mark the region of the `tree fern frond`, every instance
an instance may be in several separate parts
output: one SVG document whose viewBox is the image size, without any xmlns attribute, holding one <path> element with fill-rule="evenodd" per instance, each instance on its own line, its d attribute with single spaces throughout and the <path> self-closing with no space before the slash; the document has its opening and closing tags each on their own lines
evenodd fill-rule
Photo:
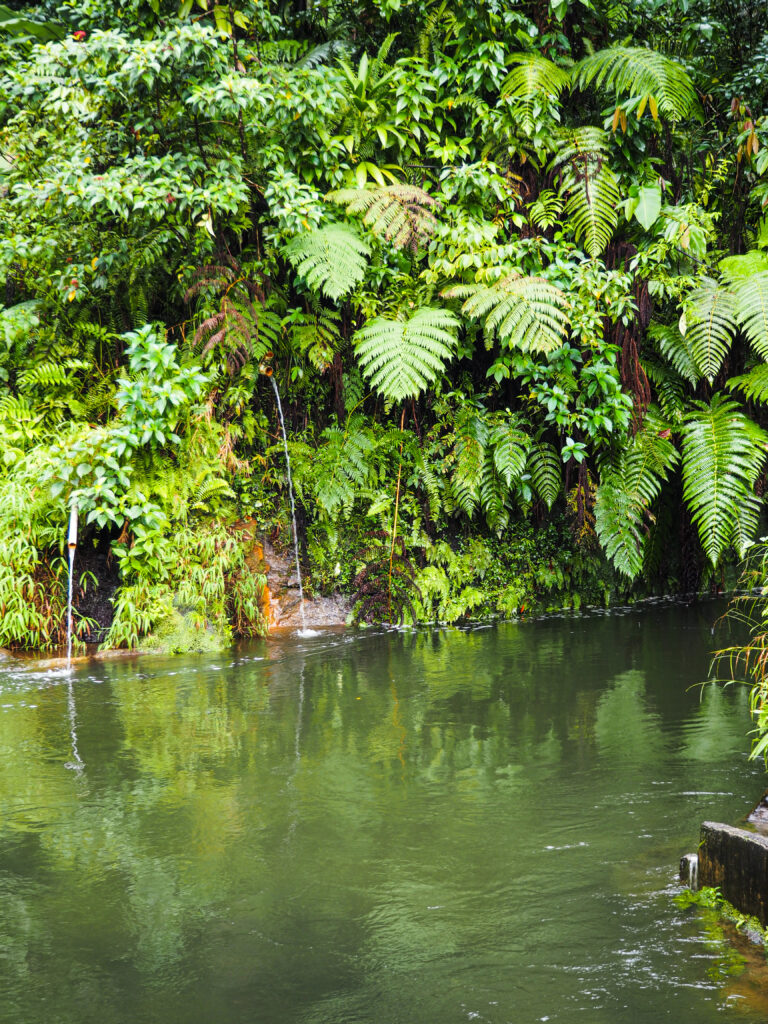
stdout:
<svg viewBox="0 0 768 1024">
<path fill-rule="evenodd" d="M 421 306 L 409 319 L 377 317 L 354 334 L 353 341 L 356 355 L 363 374 L 383 397 L 396 402 L 416 396 L 436 380 L 455 351 L 457 342 L 458 319 L 449 310 Z"/>
<path fill-rule="evenodd" d="M 480 504 L 486 519 L 488 527 L 500 536 L 509 521 L 508 498 L 509 492 L 505 482 L 498 471 L 494 458 L 488 451 L 481 467 L 479 490 Z"/>
<path fill-rule="evenodd" d="M 659 352 L 674 369 L 679 376 L 695 387 L 702 375 L 691 350 L 689 338 L 681 334 L 677 326 L 654 324 L 649 328 L 648 335 L 654 342 Z"/>
<path fill-rule="evenodd" d="M 656 398 L 663 418 L 666 422 L 677 425 L 681 423 L 686 410 L 686 404 L 689 392 L 684 378 L 664 361 L 655 353 L 650 353 L 641 359 L 641 365 L 649 380 L 654 386 Z"/>
<path fill-rule="evenodd" d="M 325 197 L 330 201 L 345 207 L 348 214 L 361 214 L 363 223 L 380 236 L 391 242 L 398 248 L 409 248 L 414 251 L 428 240 L 438 225 L 434 211 L 439 205 L 438 201 L 417 185 L 398 184 L 360 189 L 344 189 L 331 192 Z"/>
<path fill-rule="evenodd" d="M 290 240 L 282 249 L 282 253 L 313 290 L 320 291 L 329 298 L 337 300 L 347 295 L 363 279 L 371 251 L 370 246 L 348 225 L 333 224 L 303 233 Z"/>
<path fill-rule="evenodd" d="M 501 342 L 509 348 L 518 348 L 522 351 L 548 353 L 560 348 L 567 337 L 570 322 L 567 312 L 568 300 L 564 292 L 541 277 L 526 277 L 513 272 L 492 285 L 478 284 L 457 286 L 442 293 L 449 297 L 466 297 L 461 312 L 473 319 L 485 318 L 485 336 L 491 338 L 496 334 Z"/>
<path fill-rule="evenodd" d="M 544 441 L 533 441 L 529 449 L 527 467 L 533 487 L 541 500 L 551 509 L 560 492 L 562 485 L 562 461 L 554 446 Z"/>
<path fill-rule="evenodd" d="M 763 466 L 768 448 L 768 435 L 744 415 L 737 403 L 721 394 L 715 394 L 710 403 L 696 402 L 696 408 L 687 415 L 683 431 L 683 495 L 697 528 L 705 554 L 714 566 L 725 551 L 733 542 L 741 554 L 757 529 L 760 503 L 753 492 L 753 486 Z"/>
<path fill-rule="evenodd" d="M 321 445 L 312 461 L 312 483 L 317 502 L 326 513 L 332 516 L 342 511 L 349 512 L 355 499 L 368 483 L 372 470 L 372 459 L 375 449 L 375 444 L 361 417 L 354 417 L 347 426 L 346 430 L 336 427 L 328 427 L 321 436 Z"/>
<path fill-rule="evenodd" d="M 733 293 L 710 278 L 705 278 L 700 286 L 688 297 L 686 304 L 686 316 L 687 326 L 685 336 L 697 367 L 711 384 L 720 369 L 730 347 L 737 328 L 736 309 Z"/>
<path fill-rule="evenodd" d="M 738 389 L 750 400 L 759 404 L 768 404 L 768 364 L 759 364 L 745 374 L 729 378 L 727 385 L 729 390 Z"/>
<path fill-rule="evenodd" d="M 613 465 L 602 474 L 595 501 L 595 528 L 602 547 L 617 569 L 632 580 L 642 569 L 645 538 L 645 521 L 669 471 L 679 458 L 677 450 L 668 438 L 669 431 L 657 415 L 650 410 L 643 427 Z"/>
<path fill-rule="evenodd" d="M 536 129 L 535 119 L 534 100 L 543 97 L 557 101 L 562 91 L 570 84 L 570 76 L 566 71 L 544 57 L 537 53 L 515 53 L 508 59 L 517 65 L 510 72 L 502 84 L 501 93 L 502 98 L 519 101 L 523 131 L 530 135 Z"/>
<path fill-rule="evenodd" d="M 561 146 L 549 167 L 553 170 L 559 169 L 561 174 L 560 193 L 567 197 L 564 210 L 565 217 L 570 217 L 576 239 L 583 242 L 589 255 L 596 257 L 606 248 L 618 223 L 617 205 L 620 200 L 618 182 L 606 159 L 608 141 L 606 133 L 600 129 L 588 126 L 561 132 Z"/>
<path fill-rule="evenodd" d="M 452 453 L 453 467 L 451 478 L 451 489 L 456 505 L 470 518 L 480 500 L 480 490 L 486 458 L 486 452 L 489 436 L 488 428 L 484 417 L 472 403 L 464 402 L 456 412 L 454 432 L 455 441 Z"/>
<path fill-rule="evenodd" d="M 613 89 L 614 95 L 640 99 L 638 110 L 641 115 L 647 104 L 654 119 L 660 113 L 676 122 L 695 113 L 699 106 L 692 81 L 682 66 L 674 60 L 653 50 L 642 47 L 614 46 L 589 55 L 576 65 L 572 74 L 573 84 L 583 87 L 593 83 L 597 88 Z"/>
<path fill-rule="evenodd" d="M 526 468 L 526 463 L 530 440 L 529 435 L 518 427 L 512 422 L 506 421 L 495 425 L 490 431 L 489 446 L 492 452 L 493 464 L 508 489 L 522 476 Z"/>
<path fill-rule="evenodd" d="M 750 276 L 734 280 L 732 287 L 735 304 L 735 315 L 740 327 L 755 352 L 764 360 L 768 360 L 768 272 L 762 272 Z"/>
</svg>

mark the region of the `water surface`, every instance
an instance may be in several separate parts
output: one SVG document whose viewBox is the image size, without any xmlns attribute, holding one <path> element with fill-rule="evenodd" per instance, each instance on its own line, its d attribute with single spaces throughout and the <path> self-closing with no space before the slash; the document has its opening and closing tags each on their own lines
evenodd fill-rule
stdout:
<svg viewBox="0 0 768 1024">
<path fill-rule="evenodd" d="M 270 640 L 219 657 L 91 663 L 67 677 L 6 661 L 0 668 L 0 1017 L 4 1024 L 399 1024 L 582 1022 L 586 1024 L 750 1022 L 768 1018 L 764 956 L 739 939 L 734 947 L 695 910 L 680 910 L 673 901 L 678 857 L 695 847 L 702 818 L 737 823 L 765 788 L 762 769 L 748 762 L 746 696 L 742 689 L 690 688 L 706 675 L 715 605 L 656 608 L 622 615 L 412 633 L 328 633 L 314 638 Z"/>
</svg>

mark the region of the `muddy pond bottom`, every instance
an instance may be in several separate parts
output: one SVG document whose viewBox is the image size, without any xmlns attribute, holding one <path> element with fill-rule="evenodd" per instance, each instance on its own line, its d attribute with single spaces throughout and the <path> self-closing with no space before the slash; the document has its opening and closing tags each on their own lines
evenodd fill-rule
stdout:
<svg viewBox="0 0 768 1024">
<path fill-rule="evenodd" d="M 692 687 L 706 677 L 715 620 L 722 607 L 706 604 L 474 629 L 367 633 L 329 632 L 301 639 L 288 636 L 237 649 L 229 657 L 105 662 L 77 667 L 71 676 L 8 660 L 0 665 L 0 1018 L 9 1024 L 448 1024 L 455 1022 L 622 1024 L 765 1022 L 768 1017 L 768 976 L 764 954 L 692 908 L 680 909 L 673 900 L 679 855 L 694 848 L 702 818 L 737 823 L 765 788 L 762 768 L 747 761 L 749 727 L 744 688 Z"/>
</svg>

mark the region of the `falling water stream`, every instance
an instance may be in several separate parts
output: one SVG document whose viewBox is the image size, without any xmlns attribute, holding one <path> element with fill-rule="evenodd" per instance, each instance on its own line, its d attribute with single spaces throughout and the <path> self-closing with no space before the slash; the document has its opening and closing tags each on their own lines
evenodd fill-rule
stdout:
<svg viewBox="0 0 768 1024">
<path fill-rule="evenodd" d="M 281 402 L 279 391 L 274 375 L 270 377 L 276 399 L 283 439 L 291 510 L 294 552 L 300 599 L 300 609 L 302 625 L 301 634 L 307 634 L 304 604 L 304 599 L 299 557 L 298 539 L 290 459 L 287 440 L 287 436 Z"/>
</svg>

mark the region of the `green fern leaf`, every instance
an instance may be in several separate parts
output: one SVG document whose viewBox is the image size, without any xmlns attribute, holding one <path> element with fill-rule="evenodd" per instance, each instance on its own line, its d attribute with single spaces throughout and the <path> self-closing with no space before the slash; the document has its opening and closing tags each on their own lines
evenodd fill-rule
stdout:
<svg viewBox="0 0 768 1024">
<path fill-rule="evenodd" d="M 674 122 L 698 112 L 698 102 L 692 81 L 682 66 L 675 61 L 652 50 L 641 47 L 613 46 L 588 56 L 576 65 L 572 74 L 574 84 L 582 87 L 592 84 L 599 88 L 612 89 L 617 97 L 623 96 L 640 100 L 638 110 L 641 115 L 647 105 L 655 118 L 659 112 Z"/>
<path fill-rule="evenodd" d="M 418 186 L 398 183 L 393 185 L 360 189 L 344 189 L 329 193 L 326 197 L 329 201 L 345 206 L 349 215 L 362 215 L 363 224 L 371 228 L 375 234 L 391 242 L 398 248 L 409 248 L 414 251 L 424 244 L 434 232 L 438 223 L 433 210 L 439 206 L 438 201 Z"/>
<path fill-rule="evenodd" d="M 728 390 L 738 389 L 751 401 L 761 404 L 768 404 L 768 364 L 759 364 L 751 369 L 748 373 L 730 378 L 727 383 Z"/>
<path fill-rule="evenodd" d="M 536 128 L 535 101 L 542 98 L 557 100 L 561 92 L 570 84 L 570 77 L 566 71 L 537 53 L 517 53 L 511 55 L 509 60 L 517 65 L 508 75 L 502 84 L 501 95 L 503 99 L 517 101 L 521 115 L 521 125 L 525 134 L 532 135 Z"/>
<path fill-rule="evenodd" d="M 727 548 L 733 543 L 741 555 L 757 530 L 760 507 L 760 502 L 753 492 L 754 484 L 762 469 L 768 448 L 768 435 L 744 415 L 737 403 L 721 394 L 715 394 L 709 406 L 702 402 L 695 402 L 696 408 L 687 416 L 683 431 L 683 495 L 698 530 L 703 549 L 711 564 L 716 565 Z"/>
<path fill-rule="evenodd" d="M 768 360 L 768 272 L 763 272 L 744 278 L 735 280 L 732 287 L 735 303 L 735 314 L 741 329 L 755 352 L 763 359 Z"/>
<path fill-rule="evenodd" d="M 689 337 L 683 336 L 677 327 L 655 324 L 649 328 L 648 335 L 655 343 L 659 351 L 664 358 L 674 369 L 679 376 L 687 381 L 694 388 L 703 375 L 691 350 Z"/>
<path fill-rule="evenodd" d="M 735 302 L 733 293 L 710 278 L 705 278 L 700 286 L 691 294 L 686 302 L 686 317 L 687 325 L 685 337 L 696 366 L 711 384 L 719 371 L 731 346 L 737 327 Z"/>
<path fill-rule="evenodd" d="M 560 348 L 567 338 L 570 321 L 567 313 L 568 301 L 566 294 L 543 278 L 526 277 L 513 272 L 492 285 L 477 284 L 456 286 L 442 293 L 448 297 L 467 297 L 461 311 L 471 319 L 485 318 L 485 335 L 489 339 L 496 335 L 505 346 L 528 352 L 548 353 Z"/>
<path fill-rule="evenodd" d="M 296 236 L 282 248 L 282 253 L 313 290 L 320 291 L 329 298 L 337 300 L 345 296 L 363 280 L 371 248 L 349 225 L 333 224 Z"/>
<path fill-rule="evenodd" d="M 508 488 L 512 487 L 515 482 L 522 476 L 526 468 L 527 455 L 530 442 L 530 436 L 511 422 L 504 422 L 498 424 L 491 429 L 489 439 L 489 445 L 492 450 L 494 467 Z"/>
<path fill-rule="evenodd" d="M 602 474 L 595 501 L 595 527 L 601 545 L 618 570 L 631 579 L 635 578 L 642 569 L 646 535 L 645 524 L 650 515 L 650 506 L 657 497 L 670 469 L 678 460 L 678 452 L 668 438 L 669 430 L 651 409 L 645 419 L 643 429 L 637 434 L 628 448 L 623 451 L 617 461 Z"/>
<path fill-rule="evenodd" d="M 421 307 L 409 319 L 377 317 L 354 334 L 353 345 L 363 374 L 383 397 L 394 402 L 417 396 L 437 379 L 455 352 L 457 341 L 458 320 L 449 310 Z"/>
<path fill-rule="evenodd" d="M 606 133 L 596 127 L 583 127 L 562 133 L 558 151 L 550 166 L 551 170 L 560 170 L 562 176 L 560 193 L 567 198 L 564 210 L 565 216 L 570 218 L 576 239 L 583 242 L 589 255 L 596 257 L 606 248 L 618 223 L 617 205 L 621 198 L 617 180 L 606 160 L 608 142 Z"/>
<path fill-rule="evenodd" d="M 533 487 L 541 500 L 551 509 L 560 492 L 562 485 L 562 462 L 559 454 L 552 444 L 542 441 L 534 441 L 529 448 L 527 467 Z"/>
</svg>

